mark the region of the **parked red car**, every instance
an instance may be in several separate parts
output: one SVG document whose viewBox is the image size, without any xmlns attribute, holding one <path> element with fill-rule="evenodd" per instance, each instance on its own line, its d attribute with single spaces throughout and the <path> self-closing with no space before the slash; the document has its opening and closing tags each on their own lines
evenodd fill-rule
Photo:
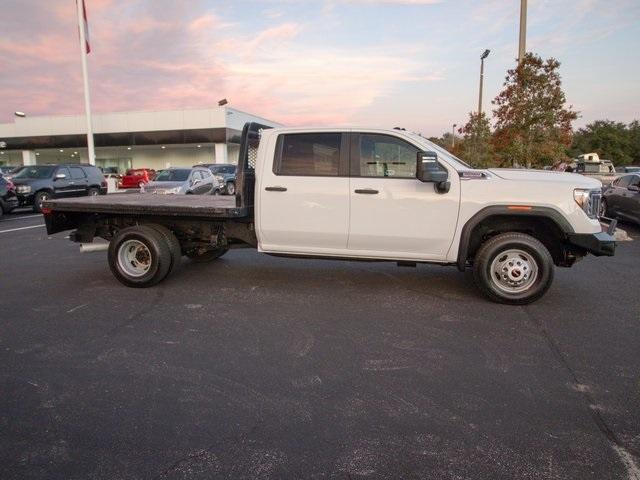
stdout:
<svg viewBox="0 0 640 480">
<path fill-rule="evenodd" d="M 130 169 L 126 171 L 119 184 L 119 188 L 138 188 L 147 183 L 155 177 L 155 170 L 151 169 L 141 168 L 143 169 Z"/>
</svg>

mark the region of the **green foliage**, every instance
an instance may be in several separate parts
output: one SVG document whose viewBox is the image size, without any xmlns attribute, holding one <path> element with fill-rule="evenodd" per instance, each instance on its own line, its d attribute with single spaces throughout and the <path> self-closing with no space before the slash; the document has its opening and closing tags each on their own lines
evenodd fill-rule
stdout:
<svg viewBox="0 0 640 480">
<path fill-rule="evenodd" d="M 623 123 L 606 120 L 598 120 L 580 129 L 574 134 L 573 143 L 569 151 L 573 157 L 583 153 L 596 152 L 602 158 L 612 160 L 615 165 L 627 165 L 640 161 L 640 125 L 637 120 L 627 125 Z"/>
<path fill-rule="evenodd" d="M 494 162 L 493 147 L 491 143 L 492 137 L 490 123 L 484 112 L 481 114 L 470 112 L 468 122 L 459 130 L 463 135 L 463 139 L 460 145 L 458 155 L 464 160 L 476 168 L 485 168 L 494 166 Z"/>
<path fill-rule="evenodd" d="M 501 164 L 521 165 L 526 167 L 548 165 L 566 157 L 565 150 L 570 145 L 572 131 L 571 124 L 577 117 L 571 106 L 566 107 L 566 98 L 561 86 L 561 79 L 558 71 L 560 63 L 553 58 L 543 60 L 535 54 L 528 53 L 517 67 L 508 71 L 505 79 L 504 88 L 492 103 L 498 107 L 494 110 L 495 128 L 493 143 Z"/>
</svg>

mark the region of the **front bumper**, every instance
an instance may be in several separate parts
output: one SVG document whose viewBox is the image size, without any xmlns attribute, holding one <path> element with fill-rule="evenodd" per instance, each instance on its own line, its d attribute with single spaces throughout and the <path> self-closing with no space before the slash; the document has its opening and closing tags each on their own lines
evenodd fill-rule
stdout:
<svg viewBox="0 0 640 480">
<path fill-rule="evenodd" d="M 8 213 L 14 209 L 19 206 L 19 201 L 17 197 L 18 196 L 13 196 L 5 198 L 0 198 L 0 204 L 2 207 L 3 211 Z"/>
<path fill-rule="evenodd" d="M 568 240 L 570 244 L 588 252 L 596 256 L 612 256 L 615 254 L 616 242 L 613 236 L 606 232 L 599 232 L 595 233 L 584 234 L 576 233 L 572 233 L 568 235 Z"/>
<path fill-rule="evenodd" d="M 28 206 L 33 205 L 34 201 L 34 194 L 32 193 L 22 194 L 24 193 L 18 193 L 17 196 L 19 203 L 20 206 Z"/>
</svg>

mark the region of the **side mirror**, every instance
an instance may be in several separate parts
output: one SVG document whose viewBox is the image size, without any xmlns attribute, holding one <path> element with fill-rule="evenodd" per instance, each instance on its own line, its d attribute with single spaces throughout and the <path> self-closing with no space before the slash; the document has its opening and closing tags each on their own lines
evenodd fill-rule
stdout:
<svg viewBox="0 0 640 480">
<path fill-rule="evenodd" d="M 54 180 L 59 180 L 64 179 L 66 178 L 66 174 L 62 173 L 57 173 L 54 178 L 56 179 Z"/>
<path fill-rule="evenodd" d="M 419 151 L 417 154 L 417 164 L 416 169 L 417 175 L 417 179 L 425 183 L 434 183 L 434 187 L 438 193 L 447 193 L 450 188 L 450 183 L 448 180 L 448 171 L 442 167 L 438 162 L 437 152 L 429 151 Z"/>
</svg>

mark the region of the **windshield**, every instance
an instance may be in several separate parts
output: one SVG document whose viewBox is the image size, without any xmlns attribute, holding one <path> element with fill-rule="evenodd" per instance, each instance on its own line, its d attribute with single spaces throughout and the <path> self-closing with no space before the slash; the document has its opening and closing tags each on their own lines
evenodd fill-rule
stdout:
<svg viewBox="0 0 640 480">
<path fill-rule="evenodd" d="M 211 166 L 210 169 L 213 173 L 221 174 L 234 173 L 235 171 L 235 166 L 232 166 L 226 165 L 224 166 Z"/>
<path fill-rule="evenodd" d="M 13 178 L 18 179 L 43 179 L 51 177 L 55 168 L 57 168 L 53 166 L 29 166 L 31 167 L 26 167 L 19 171 Z"/>
<path fill-rule="evenodd" d="M 164 170 L 158 173 L 154 181 L 158 182 L 167 181 L 182 182 L 187 180 L 191 171 L 190 169 L 177 169 L 173 170 Z"/>
</svg>

